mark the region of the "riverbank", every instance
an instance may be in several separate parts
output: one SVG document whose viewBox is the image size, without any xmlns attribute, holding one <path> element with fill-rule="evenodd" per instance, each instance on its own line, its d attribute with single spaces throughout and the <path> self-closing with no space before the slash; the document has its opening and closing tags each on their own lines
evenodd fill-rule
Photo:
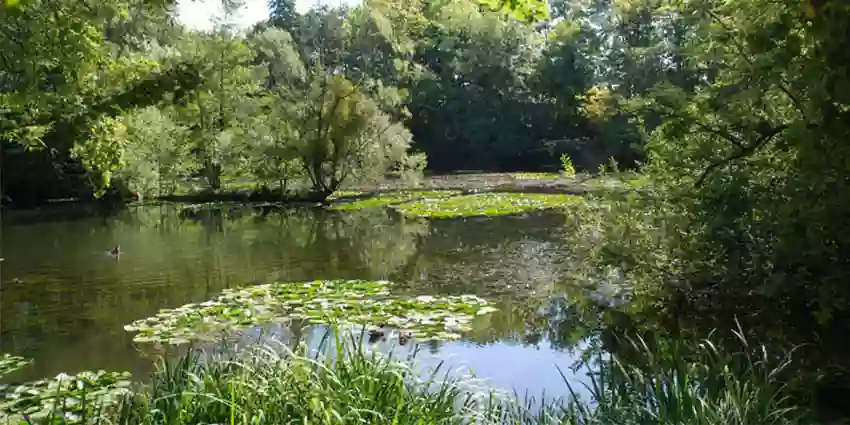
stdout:
<svg viewBox="0 0 850 425">
<path fill-rule="evenodd" d="M 638 339 L 623 342 L 623 355 L 597 355 L 589 385 L 589 398 L 581 397 L 579 389 L 565 379 L 564 393 L 553 398 L 550 393 L 545 399 L 495 391 L 473 376 L 418 368 L 414 358 L 398 359 L 370 348 L 363 340 L 364 335 L 333 332 L 323 345 L 312 351 L 302 344 L 292 348 L 276 342 L 238 348 L 220 346 L 216 355 L 194 349 L 179 357 L 160 358 L 157 370 L 148 380 L 131 384 L 127 376 L 88 375 L 55 381 L 54 385 L 25 385 L 2 405 L 10 420 L 27 416 L 28 423 L 95 423 L 195 425 L 199 423 L 262 424 L 306 423 L 331 425 L 357 423 L 392 424 L 623 424 L 630 423 L 723 425 L 798 424 L 808 418 L 808 411 L 790 406 L 778 377 L 787 363 L 779 356 L 743 344 L 741 354 L 727 355 L 707 340 L 700 344 L 687 344 L 677 341 L 664 344 Z"/>
<path fill-rule="evenodd" d="M 147 205 L 165 203 L 191 204 L 232 203 L 284 206 L 324 206 L 336 204 L 341 200 L 363 199 L 401 191 L 455 191 L 468 194 L 485 192 L 558 194 L 580 196 L 603 191 L 627 192 L 639 189 L 645 182 L 639 173 L 622 173 L 603 175 L 579 174 L 572 177 L 566 177 L 558 173 L 517 172 L 512 173 L 458 172 L 454 173 L 426 175 L 418 181 L 406 181 L 390 178 L 367 184 L 355 184 L 347 185 L 328 197 L 311 193 L 306 183 L 292 185 L 291 191 L 284 195 L 273 191 L 264 191 L 254 182 L 247 180 L 237 180 L 225 181 L 221 190 L 214 191 L 203 187 L 199 182 L 186 182 L 174 194 L 140 201 L 120 201 L 114 198 L 99 200 L 64 199 L 51 201 L 39 206 L 24 208 L 4 207 L 4 220 L 19 223 L 24 223 L 58 219 L 70 219 L 112 215 L 126 206 Z"/>
</svg>

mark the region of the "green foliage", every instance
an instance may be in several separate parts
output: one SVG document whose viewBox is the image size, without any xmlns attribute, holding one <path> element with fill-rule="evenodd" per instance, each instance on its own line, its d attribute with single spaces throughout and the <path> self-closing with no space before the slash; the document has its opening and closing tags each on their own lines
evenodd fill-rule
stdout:
<svg viewBox="0 0 850 425">
<path fill-rule="evenodd" d="M 790 356 L 777 356 L 747 341 L 737 330 L 739 351 L 726 352 L 712 338 L 699 341 L 654 341 L 637 337 L 610 340 L 606 347 L 612 354 L 590 356 L 587 388 L 589 399 L 578 393 L 563 374 L 567 390 L 562 398 L 548 398 L 536 406 L 534 399 L 504 396 L 478 383 L 473 377 L 441 373 L 439 367 L 427 372 L 416 366 L 414 356 L 398 360 L 364 345 L 364 334 L 345 336 L 338 330 L 334 330 L 314 354 L 304 343 L 292 349 L 280 344 L 251 345 L 246 347 L 223 346 L 214 355 L 191 349 L 180 357 L 161 357 L 149 382 L 134 393 L 127 393 L 126 375 L 98 373 L 63 378 L 62 383 L 80 383 L 76 392 L 69 393 L 58 390 L 60 381 L 51 381 L 52 389 L 68 399 L 83 399 L 86 389 L 103 397 L 89 401 L 102 408 L 83 411 L 84 403 L 44 404 L 38 384 L 24 384 L 18 392 L 27 394 L 19 403 L 27 401 L 43 407 L 43 415 L 30 417 L 28 423 L 193 424 L 197 423 L 264 424 L 288 423 L 295 420 L 307 423 L 397 423 L 572 424 L 646 423 L 669 424 L 786 424 L 811 423 L 807 410 L 791 406 L 781 377 L 790 364 Z"/>
<path fill-rule="evenodd" d="M 151 197 L 173 194 L 179 180 L 198 168 L 191 154 L 191 147 L 188 137 L 188 129 L 176 122 L 163 110 L 153 107 L 148 107 L 124 116 L 122 122 L 126 131 L 123 135 L 127 148 L 123 160 L 123 165 L 114 176 L 119 179 L 133 192 L 143 197 Z"/>
<path fill-rule="evenodd" d="M 547 22 L 550 9 L 543 0 L 501 1 L 477 2 L 372 1 L 355 8 L 320 8 L 300 15 L 289 0 L 271 2 L 272 18 L 245 35 L 232 26 L 240 2 L 226 2 L 226 15 L 211 32 L 193 32 L 169 22 L 166 3 L 108 1 L 90 9 L 65 0 L 40 7 L 31 2 L 20 2 L 3 25 L 3 72 L 12 88 L 3 92 L 2 137 L 38 151 L 19 155 L 34 163 L 62 165 L 44 170 L 48 179 L 70 180 L 85 168 L 93 193 L 102 194 L 115 182 L 120 189 L 143 196 L 167 195 L 174 188 L 171 182 L 200 173 L 208 189 L 222 190 L 222 178 L 250 178 L 283 194 L 310 188 L 318 199 L 349 182 L 367 182 L 393 171 L 414 185 L 427 163 L 434 169 L 481 168 L 531 169 L 556 166 L 560 153 L 569 153 L 579 168 L 596 167 L 601 159 L 615 156 L 631 167 L 642 143 L 631 113 L 624 110 L 623 93 L 613 93 L 602 118 L 585 114 L 582 104 L 591 87 L 623 87 L 620 75 L 601 73 L 610 65 L 600 46 L 612 27 L 599 24 L 616 7 L 595 5 L 599 12 L 559 14 L 557 23 Z M 165 126 L 159 143 L 176 146 L 169 170 L 138 166 L 165 148 L 150 141 L 154 134 L 129 136 L 109 126 L 141 114 L 152 120 L 151 107 L 159 109 Z M 63 194 L 75 181 L 28 191 L 22 183 L 34 179 L 31 167 L 12 168 L 12 196 L 37 198 L 47 191 Z M 52 43 L 51 35 L 63 34 L 62 43 Z M 55 14 L 66 18 L 50 21 Z M 52 64 L 32 68 L 29 64 Z"/>
<path fill-rule="evenodd" d="M 193 351 L 178 360 L 161 360 L 147 392 L 141 393 L 118 420 L 123 424 L 184 424 L 209 423 L 248 424 L 318 423 L 327 424 L 370 423 L 416 424 L 431 423 L 463 423 L 478 396 L 464 389 L 461 379 L 442 377 L 439 369 L 423 377 L 406 362 L 369 351 L 359 343 L 337 336 L 334 342 L 312 355 L 304 345 L 292 350 L 282 346 L 253 346 L 203 361 Z"/>
<path fill-rule="evenodd" d="M 163 310 L 157 315 L 126 325 L 124 330 L 138 332 L 133 341 L 181 344 L 197 339 L 215 338 L 221 332 L 283 320 L 305 319 L 312 323 L 335 324 L 345 323 L 360 324 L 386 324 L 401 329 L 409 329 L 414 337 L 420 339 L 456 339 L 461 336 L 457 333 L 468 329 L 474 316 L 494 311 L 487 301 L 471 295 L 440 297 L 422 296 L 410 299 L 398 299 L 389 297 L 390 282 L 380 281 L 314 281 L 299 283 L 286 283 L 248 287 L 240 290 L 227 290 L 213 300 L 198 304 L 188 304 L 173 310 Z"/>
<path fill-rule="evenodd" d="M 548 5 L 546 0 L 479 0 L 479 2 L 497 10 L 505 9 L 514 17 L 520 20 L 531 22 L 545 20 L 550 18 Z"/>
<path fill-rule="evenodd" d="M 566 208 L 581 202 L 581 197 L 568 195 L 521 193 L 484 193 L 479 194 L 420 200 L 403 204 L 397 207 L 404 215 L 412 217 L 447 218 L 508 215 L 541 210 Z"/>
<path fill-rule="evenodd" d="M 565 154 L 562 154 L 560 158 L 561 166 L 560 172 L 563 176 L 570 177 L 575 177 L 576 171 L 571 158 Z"/>
<path fill-rule="evenodd" d="M 271 58 L 269 76 L 275 83 L 273 91 L 276 96 L 275 103 L 291 127 L 291 151 L 299 161 L 314 190 L 326 197 L 350 180 L 365 181 L 376 178 L 393 169 L 418 172 L 424 164 L 418 159 L 409 160 L 408 151 L 412 136 L 402 124 L 395 121 L 367 91 L 363 84 L 353 81 L 345 75 L 332 75 L 339 52 L 335 50 L 321 51 L 327 56 L 314 60 L 302 56 L 289 33 L 271 27 L 258 34 L 255 42 L 264 55 Z M 332 49 L 337 46 L 323 39 L 321 49 Z M 343 37 L 347 35 L 333 32 L 326 37 Z M 331 31 L 327 25 L 317 30 Z"/>
<path fill-rule="evenodd" d="M 654 342 L 637 337 L 618 340 L 619 349 L 610 356 L 597 358 L 587 387 L 590 392 L 590 401 L 580 397 L 567 382 L 570 392 L 566 400 L 545 404 L 540 410 L 525 409 L 525 403 L 509 403 L 502 406 L 493 416 L 515 423 L 548 424 L 621 424 L 630 423 L 679 424 L 790 424 L 807 423 L 806 410 L 793 407 L 788 398 L 787 389 L 780 377 L 790 364 L 790 357 L 778 358 L 765 351 L 764 347 L 752 347 L 739 331 L 738 347 L 741 351 L 733 354 L 720 349 L 710 338 L 696 343 L 678 340 Z"/>
<path fill-rule="evenodd" d="M 604 200 L 607 205 L 582 218 L 586 240 L 578 245 L 599 276 L 616 276 L 617 283 L 634 288 L 636 296 L 632 309 L 662 317 L 661 322 L 704 327 L 721 326 L 735 314 L 752 330 L 784 344 L 818 342 L 840 328 L 850 295 L 842 280 L 847 271 L 848 227 L 843 217 L 850 209 L 850 199 L 839 194 L 846 192 L 848 165 L 845 140 L 847 96 L 835 88 L 847 85 L 847 75 L 837 76 L 835 69 L 847 69 L 847 59 L 821 31 L 825 28 L 848 28 L 847 15 L 814 12 L 799 2 L 735 1 L 717 3 L 628 3 L 619 11 L 649 50 L 631 50 L 622 63 L 630 68 L 663 53 L 675 58 L 675 68 L 657 70 L 671 77 L 647 86 L 640 79 L 617 102 L 627 107 L 633 119 L 642 121 L 647 157 L 639 193 Z M 804 349 L 815 369 L 846 372 L 846 364 L 819 348 Z M 653 25 L 669 26 L 674 46 L 654 41 Z M 820 378 L 815 370 L 797 371 L 806 391 Z M 785 324 L 792 324 L 795 331 L 789 333 Z"/>
</svg>

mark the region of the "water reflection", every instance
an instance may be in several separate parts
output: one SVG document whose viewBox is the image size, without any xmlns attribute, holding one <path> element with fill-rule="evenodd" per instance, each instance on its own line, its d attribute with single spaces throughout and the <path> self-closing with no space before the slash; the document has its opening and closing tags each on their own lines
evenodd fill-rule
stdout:
<svg viewBox="0 0 850 425">
<path fill-rule="evenodd" d="M 410 220 L 388 210 L 371 210 L 354 213 L 333 213 L 318 209 L 281 209 L 232 206 L 184 207 L 167 205 L 126 210 L 110 217 L 4 225 L 2 245 L 4 256 L 0 305 L 0 347 L 1 351 L 34 358 L 36 364 L 22 373 L 20 379 L 91 369 L 128 370 L 138 374 L 148 372 L 151 362 L 133 344 L 123 325 L 168 307 L 207 300 L 225 288 L 267 282 L 341 278 L 356 279 L 387 279 L 398 283 L 396 292 L 412 294 L 474 294 L 498 300 L 501 311 L 478 322 L 465 341 L 431 344 L 430 356 L 475 369 L 480 377 L 492 379 L 495 385 L 534 393 L 542 390 L 562 392 L 564 388 L 554 364 L 567 369 L 577 358 L 597 316 L 574 301 L 575 291 L 557 286 L 565 277 L 570 260 L 564 254 L 563 216 L 548 215 L 443 221 Z M 106 257 L 103 253 L 120 243 L 121 258 Z"/>
</svg>

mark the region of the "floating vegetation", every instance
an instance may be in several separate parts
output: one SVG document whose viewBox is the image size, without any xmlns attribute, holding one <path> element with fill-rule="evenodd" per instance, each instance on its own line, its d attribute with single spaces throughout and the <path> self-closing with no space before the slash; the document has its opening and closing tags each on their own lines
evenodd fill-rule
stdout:
<svg viewBox="0 0 850 425">
<path fill-rule="evenodd" d="M 558 179 L 562 177 L 560 173 L 551 173 L 529 172 L 518 172 L 510 174 L 515 178 L 521 180 L 549 180 Z"/>
<path fill-rule="evenodd" d="M 566 207 L 580 202 L 582 198 L 577 196 L 562 194 L 509 193 L 483 193 L 440 199 L 428 199 L 416 202 L 409 202 L 398 207 L 404 215 L 412 217 L 445 218 L 480 216 L 492 216 L 516 214 L 531 211 Z"/>
<path fill-rule="evenodd" d="M 440 199 L 461 194 L 461 191 L 451 190 L 436 190 L 434 191 L 398 191 L 382 193 L 372 197 L 364 199 L 331 206 L 328 210 L 339 211 L 351 211 L 372 208 L 376 208 L 418 200 L 436 199 Z"/>
<path fill-rule="evenodd" d="M 468 331 L 473 317 L 495 311 L 486 300 L 471 295 L 436 297 L 424 296 L 408 299 L 394 299 L 389 297 L 389 282 L 356 280 L 319 280 L 310 282 L 278 283 L 226 290 L 213 300 L 198 304 L 188 304 L 175 309 L 162 310 L 160 314 L 125 325 L 125 330 L 138 333 L 133 340 L 137 342 L 148 342 L 182 344 L 195 340 L 210 340 L 222 332 L 285 320 L 304 319 L 314 324 L 383 324 L 410 331 L 413 338 L 450 340 L 461 338 L 460 333 Z"/>
<path fill-rule="evenodd" d="M 366 191 L 346 190 L 338 190 L 332 193 L 328 198 L 328 200 L 334 200 L 343 198 L 354 197 L 362 196 L 370 193 Z"/>
<path fill-rule="evenodd" d="M 58 423 L 69 424 L 88 423 L 92 417 L 101 415 L 118 406 L 130 392 L 131 376 L 129 372 L 118 373 L 101 371 L 95 372 L 87 371 L 74 375 L 60 374 L 51 379 L 43 379 L 4 389 L 2 396 L 3 401 L 0 405 L 0 412 L 10 417 L 26 418 L 27 423 Z"/>
<path fill-rule="evenodd" d="M 13 356 L 7 353 L 0 357 L 0 377 L 6 375 L 22 368 L 26 366 L 31 363 L 31 360 L 26 359 L 22 357 L 17 356 Z"/>
</svg>

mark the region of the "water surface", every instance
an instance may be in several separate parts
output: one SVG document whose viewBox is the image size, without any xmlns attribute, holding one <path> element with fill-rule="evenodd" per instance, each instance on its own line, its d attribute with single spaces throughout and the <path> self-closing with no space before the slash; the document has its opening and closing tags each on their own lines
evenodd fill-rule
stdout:
<svg viewBox="0 0 850 425">
<path fill-rule="evenodd" d="M 387 209 L 340 214 L 309 208 L 279 210 L 254 207 L 222 206 L 218 208 L 168 205 L 127 209 L 115 215 L 25 223 L 8 214 L 4 217 L 0 269 L 0 351 L 33 358 L 36 363 L 14 378 L 29 379 L 90 369 L 129 370 L 139 375 L 151 371 L 150 358 L 131 341 L 132 335 L 123 330 L 124 325 L 162 309 L 210 299 L 226 288 L 270 282 L 341 278 L 352 279 L 386 279 L 398 283 L 394 292 L 409 294 L 473 294 L 499 301 L 500 311 L 478 326 L 465 341 L 427 344 L 425 361 L 447 360 L 448 367 L 470 369 L 499 388 L 533 393 L 563 393 L 565 388 L 556 366 L 567 372 L 579 357 L 588 332 L 582 312 L 565 299 L 548 297 L 558 292 L 569 266 L 563 227 L 566 217 L 556 214 L 533 214 L 528 216 L 427 221 L 406 219 Z M 118 244 L 123 252 L 119 258 L 107 255 L 107 251 Z"/>
</svg>

